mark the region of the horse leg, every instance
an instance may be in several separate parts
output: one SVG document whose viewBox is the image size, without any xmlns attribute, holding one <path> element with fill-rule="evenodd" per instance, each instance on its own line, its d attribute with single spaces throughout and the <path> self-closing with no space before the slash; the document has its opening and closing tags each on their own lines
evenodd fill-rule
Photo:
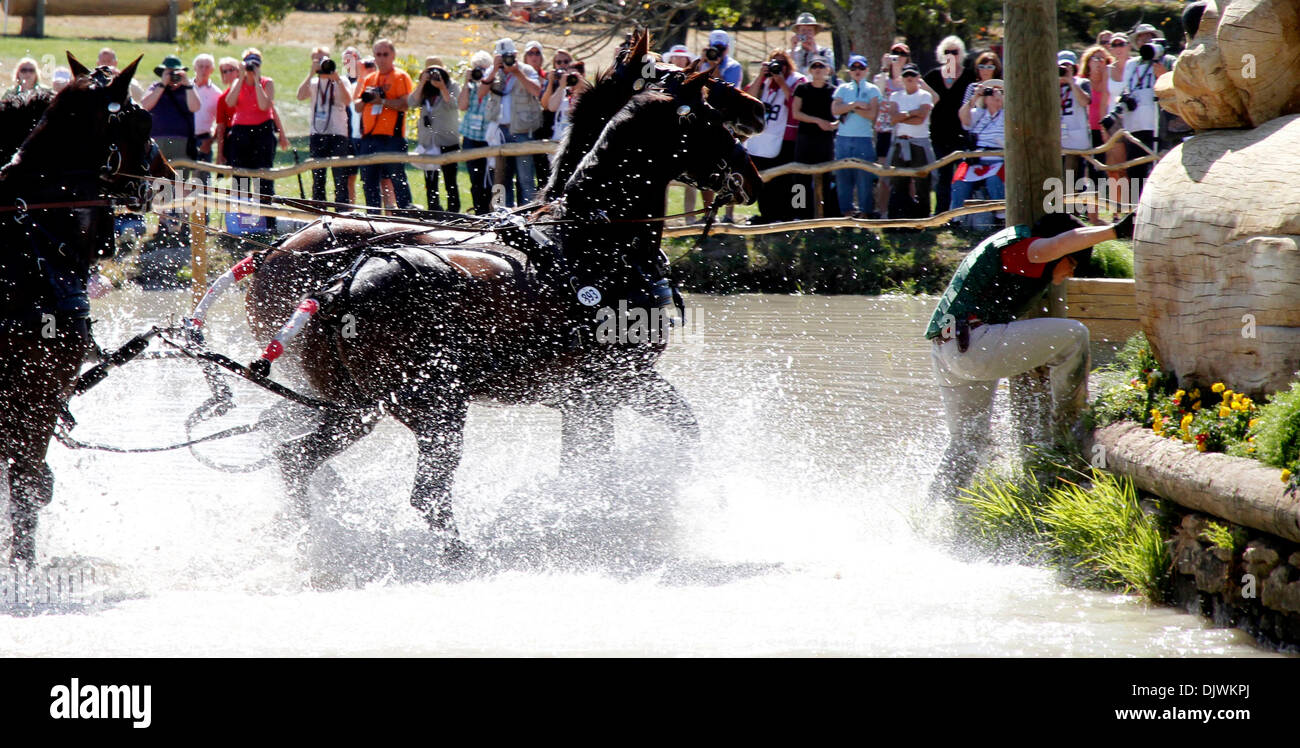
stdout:
<svg viewBox="0 0 1300 748">
<path fill-rule="evenodd" d="M 308 490 L 311 478 L 324 462 L 345 450 L 373 429 L 373 421 L 367 418 L 364 411 L 331 410 L 324 412 L 322 421 L 313 432 L 286 442 L 275 449 L 275 455 L 295 509 L 301 519 L 306 520 L 310 517 Z"/>
<path fill-rule="evenodd" d="M 641 378 L 631 391 L 626 403 L 638 415 L 665 422 L 675 434 L 681 438 L 684 448 L 697 448 L 700 438 L 700 430 L 698 421 L 691 407 L 675 388 L 655 369 L 646 369 L 641 374 Z"/>
<path fill-rule="evenodd" d="M 410 503 L 424 518 L 436 535 L 444 541 L 449 556 L 458 557 L 467 549 L 459 539 L 459 532 L 454 520 L 451 501 L 454 474 L 461 459 L 463 448 L 463 432 L 468 406 L 468 399 L 453 386 L 441 391 L 436 400 L 402 401 L 393 409 L 393 415 L 416 435 L 419 452 L 416 474 Z"/>
<path fill-rule="evenodd" d="M 10 513 L 12 532 L 12 542 L 10 560 L 12 565 L 30 568 L 34 565 L 36 553 L 35 544 L 38 511 L 51 503 L 53 496 L 54 477 L 48 465 L 42 461 L 38 462 L 25 461 L 12 463 L 9 467 Z"/>
<path fill-rule="evenodd" d="M 586 393 L 560 405 L 562 422 L 561 427 L 561 469 L 566 474 L 578 474 L 594 466 L 607 464 L 612 454 L 615 436 L 614 427 L 614 408 L 611 403 L 590 393 Z"/>
</svg>

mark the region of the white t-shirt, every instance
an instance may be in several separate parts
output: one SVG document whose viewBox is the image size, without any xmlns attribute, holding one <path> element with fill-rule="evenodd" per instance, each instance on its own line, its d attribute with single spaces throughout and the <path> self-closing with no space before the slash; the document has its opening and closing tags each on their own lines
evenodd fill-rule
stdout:
<svg viewBox="0 0 1300 748">
<path fill-rule="evenodd" d="M 773 88 L 769 83 L 764 83 L 761 93 L 761 100 L 765 103 L 766 113 L 765 126 L 763 131 L 747 140 L 745 146 L 750 155 L 762 158 L 773 158 L 779 155 L 783 142 L 792 102 L 780 87 Z M 793 73 L 785 79 L 791 91 L 806 79 L 800 73 Z"/>
<path fill-rule="evenodd" d="M 222 90 L 209 81 L 204 87 L 194 83 L 194 89 L 201 103 L 200 109 L 194 114 L 195 120 L 195 132 L 196 136 L 212 133 L 218 101 Z"/>
<path fill-rule="evenodd" d="M 343 87 L 331 81 L 325 81 L 322 87 L 320 76 L 313 76 L 310 82 L 310 134 L 323 134 L 349 136 L 347 107 L 353 102 L 351 98 Z M 360 120 L 359 114 L 353 118 Z"/>
<path fill-rule="evenodd" d="M 1091 137 L 1088 119 L 1088 108 L 1080 104 L 1075 96 L 1072 87 L 1067 84 L 1060 84 L 1060 90 L 1062 113 L 1061 120 L 1062 144 L 1065 149 L 1087 149 L 1091 147 Z M 1086 78 L 1075 77 L 1075 83 L 1086 93 L 1091 93 L 1091 84 Z"/>
<path fill-rule="evenodd" d="M 1155 131 L 1157 123 L 1157 106 L 1154 90 L 1156 77 L 1153 64 L 1137 59 L 1128 59 L 1124 69 L 1122 87 L 1136 99 L 1137 105 L 1131 112 L 1125 108 L 1123 119 L 1124 128 L 1130 132 L 1147 131 Z"/>
<path fill-rule="evenodd" d="M 897 105 L 897 111 L 904 112 L 911 112 L 923 105 L 928 104 L 933 105 L 932 97 L 926 90 L 919 89 L 914 93 L 910 94 L 905 91 L 897 91 L 890 95 L 890 101 Z M 927 114 L 923 123 L 915 124 L 899 123 L 895 125 L 895 137 L 906 136 L 910 138 L 928 139 L 930 135 L 930 113 Z"/>
<path fill-rule="evenodd" d="M 980 107 L 973 110 L 971 117 L 971 126 L 967 128 L 974 138 L 976 147 L 980 149 L 1003 149 L 1005 145 L 1005 108 L 1000 109 L 992 115 L 984 108 Z"/>
</svg>

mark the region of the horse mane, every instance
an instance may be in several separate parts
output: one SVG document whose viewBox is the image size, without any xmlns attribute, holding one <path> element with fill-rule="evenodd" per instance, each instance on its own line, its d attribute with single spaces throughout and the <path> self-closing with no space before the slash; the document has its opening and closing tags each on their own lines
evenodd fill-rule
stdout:
<svg viewBox="0 0 1300 748">
<path fill-rule="evenodd" d="M 35 130 L 54 98 L 54 93 L 47 89 L 38 89 L 32 92 L 24 94 L 9 93 L 0 98 L 0 165 L 8 163 L 24 142 Z"/>
</svg>

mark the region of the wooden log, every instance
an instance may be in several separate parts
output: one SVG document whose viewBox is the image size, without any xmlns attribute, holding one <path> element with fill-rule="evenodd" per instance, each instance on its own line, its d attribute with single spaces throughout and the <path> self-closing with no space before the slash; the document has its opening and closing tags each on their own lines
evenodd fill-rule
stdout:
<svg viewBox="0 0 1300 748">
<path fill-rule="evenodd" d="M 1120 422 L 1093 432 L 1088 454 L 1103 458 L 1105 470 L 1132 478 L 1136 487 L 1186 507 L 1300 543 L 1300 499 L 1286 495 L 1279 470 L 1252 460 L 1213 453 L 1201 453 L 1189 444 L 1158 436 L 1146 428 L 1130 422 Z"/>
<path fill-rule="evenodd" d="M 11 17 L 33 16 L 38 5 L 44 5 L 46 16 L 85 15 L 128 15 L 151 16 L 167 15 L 171 0 L 8 0 L 8 12 Z M 190 11 L 193 6 L 193 0 L 177 0 L 177 10 L 181 13 Z"/>
<path fill-rule="evenodd" d="M 1210 131 L 1183 142 L 1158 163 L 1140 201 L 1134 239 L 1135 288 L 1142 325 L 1162 365 L 1175 371 L 1184 386 L 1205 386 L 1220 380 L 1255 397 L 1286 388 L 1300 367 L 1300 193 L 1295 180 L 1300 170 L 1300 114 L 1276 119 L 1254 130 Z"/>
</svg>

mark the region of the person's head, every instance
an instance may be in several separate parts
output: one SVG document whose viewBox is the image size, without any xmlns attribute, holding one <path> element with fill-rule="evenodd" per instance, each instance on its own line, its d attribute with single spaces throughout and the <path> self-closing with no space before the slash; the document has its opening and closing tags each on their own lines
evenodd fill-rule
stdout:
<svg viewBox="0 0 1300 748">
<path fill-rule="evenodd" d="M 702 52 L 708 62 L 713 63 L 727 55 L 730 45 L 730 38 L 728 33 L 724 30 L 712 30 L 708 37 L 708 43 L 706 47 Z"/>
<path fill-rule="evenodd" d="M 915 93 L 919 88 L 921 74 L 918 67 L 913 64 L 909 64 L 904 66 L 901 72 L 901 77 L 905 91 L 910 94 Z"/>
<path fill-rule="evenodd" d="M 1000 79 L 992 79 L 980 82 L 976 94 L 980 96 L 979 105 L 986 109 L 989 113 L 996 113 L 1005 105 L 1005 89 L 1004 82 Z"/>
<path fill-rule="evenodd" d="M 494 46 L 494 57 L 500 61 L 504 67 L 509 67 L 519 62 L 518 50 L 513 40 L 509 38 L 502 38 L 497 41 Z"/>
<path fill-rule="evenodd" d="M 373 54 L 379 73 L 386 74 L 393 70 L 396 57 L 396 49 L 394 43 L 390 40 L 385 38 L 381 38 L 374 43 L 372 47 Z"/>
<path fill-rule="evenodd" d="M 850 77 L 856 81 L 862 81 L 866 76 L 868 72 L 868 65 L 866 57 L 862 55 L 854 54 L 848 58 L 848 68 Z"/>
<path fill-rule="evenodd" d="M 162 83 L 168 86 L 175 86 L 181 83 L 183 71 L 188 71 L 188 67 L 184 66 L 180 58 L 174 55 L 168 55 L 163 59 L 162 63 L 154 68 L 154 72 L 160 79 Z"/>
<path fill-rule="evenodd" d="M 678 67 L 685 68 L 689 66 L 693 60 L 688 47 L 683 44 L 678 44 L 669 49 L 664 55 L 665 61 Z"/>
<path fill-rule="evenodd" d="M 953 34 L 944 38 L 936 48 L 936 56 L 940 63 L 946 67 L 955 63 L 955 69 L 959 72 L 965 63 L 966 53 L 966 46 L 960 38 Z"/>
<path fill-rule="evenodd" d="M 828 61 L 824 56 L 819 55 L 811 57 L 808 69 L 809 75 L 814 83 L 821 83 L 828 79 L 830 75 L 830 69 Z"/>
<path fill-rule="evenodd" d="M 1113 32 L 1109 30 L 1103 30 L 1097 34 L 1095 42 L 1096 46 L 1107 46 L 1113 36 Z"/>
<path fill-rule="evenodd" d="M 196 79 L 202 82 L 207 82 L 215 70 L 216 64 L 212 55 L 207 53 L 201 53 L 195 57 L 192 63 Z"/>
<path fill-rule="evenodd" d="M 568 70 L 574 62 L 573 55 L 566 49 L 560 48 L 555 50 L 552 59 L 552 65 L 554 69 L 564 70 Z"/>
<path fill-rule="evenodd" d="M 1067 50 L 1062 50 L 1057 54 L 1058 72 L 1064 77 L 1067 75 L 1073 77 L 1078 75 L 1079 69 L 1077 56 L 1074 52 Z"/>
<path fill-rule="evenodd" d="M 1081 58 L 1079 68 L 1081 74 L 1090 78 L 1107 75 L 1108 65 L 1114 62 L 1114 58 L 1104 46 L 1096 45 L 1087 49 Z"/>
<path fill-rule="evenodd" d="M 535 70 L 542 70 L 544 63 L 543 45 L 537 41 L 530 41 L 525 44 L 523 62 L 531 67 Z"/>
<path fill-rule="evenodd" d="M 477 50 L 471 57 L 469 61 L 471 67 L 483 70 L 489 69 L 492 65 L 492 55 L 483 50 Z"/>
<path fill-rule="evenodd" d="M 105 47 L 98 52 L 97 65 L 111 68 L 116 70 L 117 66 L 117 56 L 115 52 L 112 48 Z"/>
<path fill-rule="evenodd" d="M 71 81 L 72 76 L 70 68 L 59 66 L 54 71 L 52 76 L 51 85 L 52 90 L 56 93 L 60 91 Z"/>
<path fill-rule="evenodd" d="M 794 31 L 800 43 L 807 42 L 814 42 L 816 35 L 820 30 L 821 26 L 812 14 L 806 12 L 800 14 L 797 18 L 794 25 Z"/>
<path fill-rule="evenodd" d="M 342 60 L 345 67 L 349 70 L 351 74 L 355 75 L 360 70 L 361 57 L 358 51 L 355 47 L 350 46 L 345 48 L 342 54 Z"/>
<path fill-rule="evenodd" d="M 23 57 L 18 63 L 15 68 L 14 78 L 20 89 L 24 91 L 32 90 L 36 85 L 40 83 L 39 68 L 36 60 L 30 57 Z"/>
<path fill-rule="evenodd" d="M 241 54 L 242 68 L 243 74 L 247 76 L 261 76 L 262 56 L 259 49 L 250 47 L 245 49 Z"/>
<path fill-rule="evenodd" d="M 787 78 L 794 69 L 793 63 L 787 51 L 783 49 L 777 49 L 772 52 L 765 64 L 765 69 L 769 69 L 773 63 L 779 63 L 781 67 L 781 71 L 780 78 Z"/>
<path fill-rule="evenodd" d="M 223 57 L 218 62 L 218 70 L 222 83 L 228 87 L 239 75 L 241 68 L 241 62 L 232 57 Z"/>
<path fill-rule="evenodd" d="M 1136 26 L 1133 31 L 1131 37 L 1133 46 L 1139 48 L 1154 39 L 1159 35 L 1158 29 L 1151 24 L 1141 23 Z"/>
<path fill-rule="evenodd" d="M 330 56 L 328 47 L 318 46 L 313 48 L 310 55 L 313 65 L 318 65 L 320 61 Z"/>
<path fill-rule="evenodd" d="M 360 74 L 363 76 L 377 71 L 378 67 L 376 60 L 373 56 L 367 56 L 361 60 L 361 69 Z"/>
<path fill-rule="evenodd" d="M 1127 35 L 1122 33 L 1114 33 L 1109 43 L 1109 50 L 1112 55 L 1119 60 L 1123 60 L 1128 57 L 1131 51 L 1131 45 Z"/>
<path fill-rule="evenodd" d="M 1000 59 L 997 54 L 991 51 L 985 51 L 978 55 L 975 62 L 977 75 L 980 82 L 1002 77 L 1002 68 Z"/>
</svg>

